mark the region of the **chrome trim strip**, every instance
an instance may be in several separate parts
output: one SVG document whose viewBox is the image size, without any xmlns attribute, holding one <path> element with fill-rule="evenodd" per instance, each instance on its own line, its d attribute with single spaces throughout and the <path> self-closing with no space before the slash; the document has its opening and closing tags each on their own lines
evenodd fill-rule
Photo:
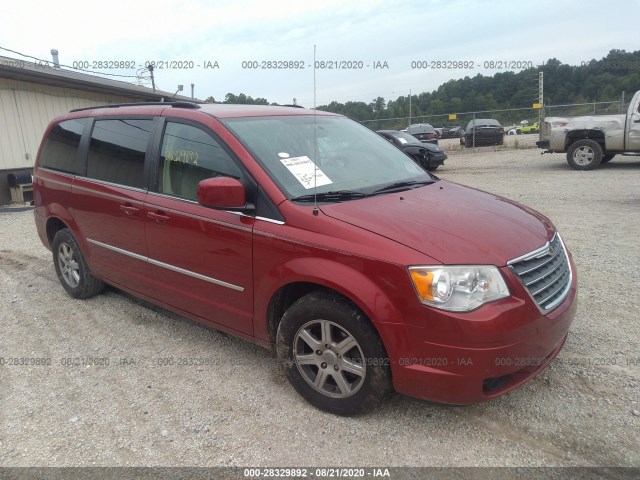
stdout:
<svg viewBox="0 0 640 480">
<path fill-rule="evenodd" d="M 571 263 L 569 259 L 567 251 L 563 241 L 560 235 L 558 235 L 559 240 L 562 246 L 567 263 L 568 273 L 569 271 L 569 278 L 565 290 L 561 294 L 558 299 L 547 306 L 544 312 L 547 312 L 551 310 L 561 303 L 565 299 L 567 295 L 570 290 L 573 280 L 573 273 L 571 267 Z"/>
<path fill-rule="evenodd" d="M 149 196 L 151 196 L 169 199 L 182 201 L 186 203 L 196 204 L 197 206 L 198 202 L 197 201 L 173 195 L 166 194 L 158 192 L 154 192 L 150 191 L 148 192 Z"/>
<path fill-rule="evenodd" d="M 129 186 L 127 185 L 110 182 L 85 176 L 78 176 L 76 177 L 86 182 L 102 185 L 129 190 L 142 193 L 147 193 L 149 190 L 136 187 Z"/>
<path fill-rule="evenodd" d="M 558 249 L 559 250 L 555 252 L 555 254 L 545 261 L 536 265 L 533 267 L 521 272 L 518 273 L 521 275 L 525 275 L 531 272 L 539 269 L 556 259 L 557 255 L 558 255 L 560 250 Z M 550 247 L 545 254 L 545 255 L 550 253 Z M 532 258 L 526 261 L 535 260 L 535 259 L 536 258 Z"/>
<path fill-rule="evenodd" d="M 281 221 L 265 217 L 260 216 L 256 216 L 255 219 L 279 225 L 283 225 L 286 223 L 283 221 Z"/>
<path fill-rule="evenodd" d="M 52 169 L 48 167 L 38 165 L 37 169 L 34 169 L 34 173 L 33 176 L 36 177 L 44 179 L 43 177 L 36 175 L 37 171 L 38 170 L 42 170 L 56 174 L 64 176 L 69 177 L 72 179 L 78 175 L 67 172 L 60 171 L 58 170 Z"/>
<path fill-rule="evenodd" d="M 533 251 L 520 256 L 511 260 L 507 262 L 507 266 L 510 266 L 511 264 L 539 257 L 546 255 L 549 251 L 550 245 L 555 239 L 558 234 L 556 232 L 550 241 L 548 241 L 541 247 Z"/>
<path fill-rule="evenodd" d="M 93 244 L 142 261 L 179 273 L 217 285 L 241 292 L 243 292 L 245 288 L 210 277 L 162 262 L 113 246 L 91 239 L 87 238 L 87 241 Z"/>
<path fill-rule="evenodd" d="M 118 201 L 130 203 L 140 205 L 140 206 L 144 205 L 144 202 L 140 200 L 126 197 L 112 194 L 81 186 L 74 183 L 73 189 L 85 191 L 102 197 L 112 199 Z"/>
<path fill-rule="evenodd" d="M 55 184 L 71 188 L 73 183 L 73 177 L 70 177 L 69 181 L 65 182 L 44 177 L 36 175 L 33 180 L 37 179 L 43 182 L 46 182 Z"/>
<path fill-rule="evenodd" d="M 113 246 L 88 238 L 87 239 L 88 242 L 93 244 L 99 246 L 133 258 L 146 262 L 148 261 L 148 257 L 138 254 Z"/>
<path fill-rule="evenodd" d="M 149 258 L 148 261 L 151 264 L 189 276 L 221 286 L 229 288 L 240 292 L 244 291 L 244 288 L 239 286 L 216 279 L 203 275 L 162 262 Z"/>
<path fill-rule="evenodd" d="M 571 288 L 573 280 L 573 274 L 567 250 L 561 237 L 556 231 L 551 240 L 547 242 L 544 246 L 507 262 L 507 265 L 515 275 L 541 313 L 545 314 L 549 312 L 562 302 L 566 297 Z M 545 255 L 550 251 L 550 244 L 556 240 L 556 235 L 561 245 L 567 265 L 567 269 L 569 274 L 569 278 L 564 290 L 556 300 L 550 304 L 543 307 L 542 302 L 538 303 L 530 290 L 512 264 L 528 260 Z M 555 293 L 543 299 L 545 301 L 552 297 Z"/>
</svg>

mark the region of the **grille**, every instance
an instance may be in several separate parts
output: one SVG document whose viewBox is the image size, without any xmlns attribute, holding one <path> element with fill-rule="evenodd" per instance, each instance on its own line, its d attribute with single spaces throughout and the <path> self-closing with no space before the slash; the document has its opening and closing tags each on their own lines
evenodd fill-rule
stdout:
<svg viewBox="0 0 640 480">
<path fill-rule="evenodd" d="M 552 309 L 562 302 L 568 293 L 571 285 L 572 277 L 570 266 L 564 245 L 558 234 L 555 234 L 552 240 L 541 248 L 508 262 L 508 264 L 518 276 L 540 308 L 545 312 Z"/>
</svg>

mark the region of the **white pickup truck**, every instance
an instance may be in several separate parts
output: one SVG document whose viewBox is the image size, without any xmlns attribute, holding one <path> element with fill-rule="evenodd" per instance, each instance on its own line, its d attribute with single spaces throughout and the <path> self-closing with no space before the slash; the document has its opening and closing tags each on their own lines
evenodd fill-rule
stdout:
<svg viewBox="0 0 640 480">
<path fill-rule="evenodd" d="M 535 144 L 546 153 L 567 153 L 567 162 L 576 170 L 589 170 L 597 168 L 600 164 L 608 162 L 617 154 L 640 154 L 640 90 L 633 96 L 627 114 L 568 117 L 545 117 L 543 123 L 540 134 L 540 140 Z"/>
</svg>

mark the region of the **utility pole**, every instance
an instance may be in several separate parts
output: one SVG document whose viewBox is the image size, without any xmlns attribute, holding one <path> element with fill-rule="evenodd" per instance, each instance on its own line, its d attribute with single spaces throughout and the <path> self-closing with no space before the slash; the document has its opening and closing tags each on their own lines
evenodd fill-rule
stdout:
<svg viewBox="0 0 640 480">
<path fill-rule="evenodd" d="M 148 66 L 150 72 L 152 84 L 154 94 L 155 92 L 155 83 L 153 73 L 154 68 L 153 64 L 150 63 Z"/>
<path fill-rule="evenodd" d="M 408 128 L 409 128 L 411 124 L 412 110 L 411 90 L 410 88 L 409 99 L 409 111 Z"/>
<path fill-rule="evenodd" d="M 539 110 L 539 125 L 540 129 L 541 129 L 544 116 L 544 105 L 543 82 L 543 73 L 541 70 L 539 73 L 539 82 L 538 103 L 539 103 L 541 107 Z"/>
</svg>

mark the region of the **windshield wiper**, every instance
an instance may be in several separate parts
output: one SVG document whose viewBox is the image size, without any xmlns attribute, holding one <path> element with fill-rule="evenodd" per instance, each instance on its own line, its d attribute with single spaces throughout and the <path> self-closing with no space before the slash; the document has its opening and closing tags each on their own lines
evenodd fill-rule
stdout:
<svg viewBox="0 0 640 480">
<path fill-rule="evenodd" d="M 429 179 L 430 180 L 416 181 L 402 181 L 390 184 L 386 186 L 376 190 L 370 194 L 373 195 L 384 193 L 388 193 L 407 190 L 417 186 L 421 186 L 433 183 L 435 183 L 435 180 Z"/>
<path fill-rule="evenodd" d="M 367 193 L 345 190 L 341 190 L 339 191 L 331 191 L 314 194 L 310 194 L 292 198 L 292 201 L 308 202 L 319 201 L 340 201 L 349 200 L 367 197 Z"/>
</svg>

